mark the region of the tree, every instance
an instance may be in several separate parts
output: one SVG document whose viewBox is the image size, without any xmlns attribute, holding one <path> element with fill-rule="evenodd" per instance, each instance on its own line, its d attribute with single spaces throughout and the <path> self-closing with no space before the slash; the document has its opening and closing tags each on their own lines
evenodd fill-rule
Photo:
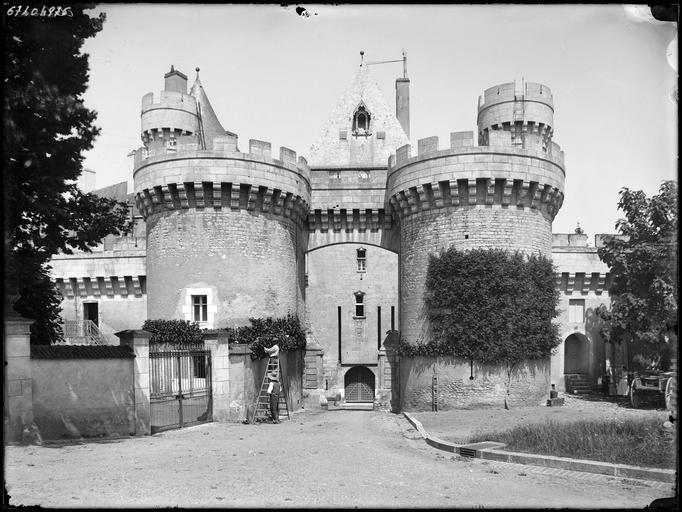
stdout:
<svg viewBox="0 0 682 512">
<path fill-rule="evenodd" d="M 512 373 L 521 361 L 545 359 L 560 342 L 557 326 L 552 322 L 558 312 L 559 294 L 554 285 L 554 269 L 549 259 L 534 255 L 527 257 L 518 252 L 512 253 L 501 250 L 486 250 L 480 249 L 463 252 L 451 248 L 437 256 L 431 256 L 428 265 L 424 297 L 430 342 L 415 346 L 413 355 L 450 355 L 484 363 L 505 365 L 507 377 L 507 397 L 510 393 Z M 509 405 L 505 397 L 505 409 Z"/>
<path fill-rule="evenodd" d="M 601 306 L 597 311 L 598 315 L 608 323 L 600 332 L 606 341 L 626 344 L 636 366 L 663 367 L 669 365 L 670 350 L 676 346 L 678 302 L 677 275 L 678 184 L 674 181 L 665 181 L 660 186 L 658 195 L 647 198 L 643 191 L 633 191 L 627 188 L 621 189 L 618 207 L 626 216 L 616 222 L 617 236 L 604 236 L 604 245 L 598 249 L 599 258 L 609 266 L 613 279 L 609 291 L 611 298 L 611 310 Z"/>
<path fill-rule="evenodd" d="M 14 310 L 33 320 L 31 343 L 50 343 L 61 338 L 58 292 L 49 280 L 49 259 L 60 251 L 69 254 L 75 249 L 89 252 L 105 235 L 126 233 L 127 213 L 126 204 L 81 192 L 75 184 L 82 171 L 83 152 L 91 148 L 99 129 L 93 125 L 97 113 L 84 107 L 82 96 L 88 84 L 88 54 L 80 54 L 83 43 L 102 29 L 105 16 L 91 17 L 84 12 L 95 5 L 80 4 L 61 9 L 12 7 L 4 12 L 5 82 L 3 113 L 4 134 L 3 145 L 3 168 L 5 235 L 4 253 L 5 267 L 6 311 L 17 294 Z"/>
</svg>

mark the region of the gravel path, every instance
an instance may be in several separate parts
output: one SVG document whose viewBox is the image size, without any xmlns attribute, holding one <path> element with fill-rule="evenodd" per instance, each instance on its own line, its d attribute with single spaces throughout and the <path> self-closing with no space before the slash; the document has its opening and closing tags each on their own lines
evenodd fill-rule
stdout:
<svg viewBox="0 0 682 512">
<path fill-rule="evenodd" d="M 11 505 L 40 505 L 46 507 L 243 507 L 308 508 L 353 507 L 422 508 L 444 507 L 476 508 L 485 507 L 602 508 L 644 507 L 654 499 L 673 495 L 671 488 L 613 478 L 587 479 L 572 475 L 538 474 L 513 465 L 497 465 L 444 453 L 427 446 L 403 416 L 382 412 L 346 411 L 305 411 L 278 425 L 207 424 L 148 437 L 102 442 L 24 447 L 10 446 L 5 449 L 5 479 Z"/>
</svg>

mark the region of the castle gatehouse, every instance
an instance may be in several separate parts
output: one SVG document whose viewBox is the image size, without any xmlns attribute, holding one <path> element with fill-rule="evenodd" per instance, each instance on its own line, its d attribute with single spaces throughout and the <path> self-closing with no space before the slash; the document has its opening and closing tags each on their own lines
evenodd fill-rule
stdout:
<svg viewBox="0 0 682 512">
<path fill-rule="evenodd" d="M 400 360 L 394 350 L 398 336 L 409 343 L 426 339 L 422 299 L 428 256 L 446 248 L 499 248 L 551 256 L 558 268 L 557 285 L 561 289 L 560 321 L 564 342 L 552 357 L 518 369 L 512 398 L 519 403 L 541 403 L 553 383 L 562 391 L 576 374 L 594 390 L 606 361 L 617 366 L 619 356 L 607 351 L 590 316 L 599 303 L 608 304 L 607 271 L 583 233 L 552 235 L 552 222 L 562 205 L 566 172 L 563 151 L 554 139 L 554 96 L 546 85 L 531 82 L 499 84 L 485 89 L 478 101 L 477 130 L 452 132 L 446 142 L 430 136 L 410 144 L 410 82 L 406 74 L 396 80 L 395 107 L 390 107 L 373 78 L 363 61 L 306 155 L 259 140 L 239 141 L 237 134 L 225 128 L 212 107 L 197 71 L 191 87 L 185 74 L 170 67 L 162 93 L 143 95 L 141 107 L 141 146 L 134 154 L 134 192 L 130 195 L 123 184 L 96 193 L 134 201 L 135 231 L 124 237 L 108 237 L 94 255 L 59 255 L 53 259 L 53 275 L 63 295 L 63 319 L 74 324 L 87 320 L 95 324 L 103 337 L 116 344 L 115 332 L 140 326 L 144 318 L 190 320 L 209 330 L 248 324 L 248 318 L 296 314 L 306 326 L 309 341 L 301 372 L 302 403 L 315 406 L 334 396 L 345 402 L 369 402 L 396 409 L 429 409 L 436 375 L 441 408 L 497 405 L 505 398 L 501 370 L 450 358 Z"/>
</svg>

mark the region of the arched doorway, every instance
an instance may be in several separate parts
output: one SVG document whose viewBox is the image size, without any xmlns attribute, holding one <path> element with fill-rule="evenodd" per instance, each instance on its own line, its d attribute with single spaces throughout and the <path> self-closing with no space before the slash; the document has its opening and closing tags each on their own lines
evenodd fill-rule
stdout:
<svg viewBox="0 0 682 512">
<path fill-rule="evenodd" d="M 352 368 L 346 373 L 344 378 L 345 396 L 346 402 L 374 402 L 375 380 L 374 373 L 366 367 L 362 366 L 357 366 Z"/>
<path fill-rule="evenodd" d="M 573 333 L 567 337 L 564 343 L 564 374 L 589 374 L 589 342 L 585 335 L 578 333 Z"/>
</svg>

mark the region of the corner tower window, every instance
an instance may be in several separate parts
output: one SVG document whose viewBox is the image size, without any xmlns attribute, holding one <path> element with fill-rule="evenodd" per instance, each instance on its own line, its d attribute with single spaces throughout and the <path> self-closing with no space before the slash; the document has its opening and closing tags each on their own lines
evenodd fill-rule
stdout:
<svg viewBox="0 0 682 512">
<path fill-rule="evenodd" d="M 364 303 L 364 293 L 359 291 L 355 293 L 355 317 L 365 318 Z"/>
<path fill-rule="evenodd" d="M 357 272 L 366 272 L 366 250 L 363 248 L 359 248 L 361 249 L 357 249 Z"/>
<path fill-rule="evenodd" d="M 364 106 L 365 105 L 360 105 L 357 109 L 354 114 L 353 119 L 352 131 L 354 135 L 370 135 L 370 127 L 371 115 Z"/>
</svg>

